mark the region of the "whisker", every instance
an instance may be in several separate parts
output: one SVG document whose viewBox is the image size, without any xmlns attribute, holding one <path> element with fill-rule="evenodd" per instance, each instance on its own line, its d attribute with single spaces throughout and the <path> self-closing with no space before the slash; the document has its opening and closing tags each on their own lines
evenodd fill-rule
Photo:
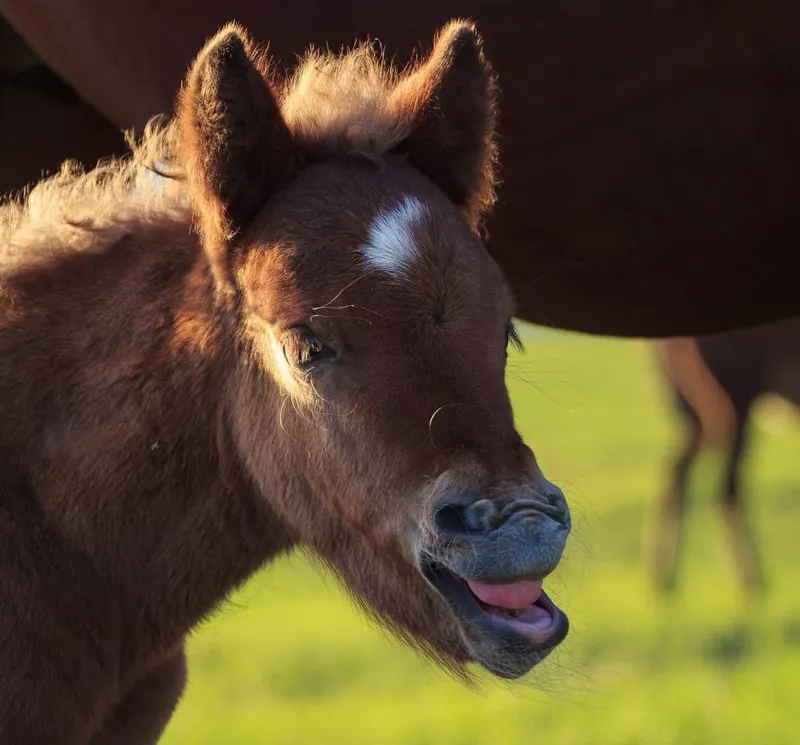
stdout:
<svg viewBox="0 0 800 745">
<path fill-rule="evenodd" d="M 306 452 L 309 458 L 311 458 L 311 451 L 303 445 L 303 443 L 298 440 L 287 431 L 283 422 L 283 414 L 286 402 L 291 397 L 287 394 L 284 394 L 283 401 L 279 410 L 279 426 L 287 437 L 302 447 Z"/>
<path fill-rule="evenodd" d="M 458 403 L 449 403 L 451 404 L 446 404 L 439 407 L 434 411 L 429 420 L 429 435 L 431 435 L 431 430 L 433 422 L 436 416 L 442 411 L 448 408 L 459 407 L 474 408 L 481 409 L 482 407 L 476 404 Z"/>
<path fill-rule="evenodd" d="M 292 397 L 292 406 L 295 411 L 303 420 L 316 427 L 323 431 L 328 432 L 319 422 L 309 418 L 304 412 L 296 400 Z"/>
<path fill-rule="evenodd" d="M 313 379 L 309 376 L 307 381 L 315 394 L 319 400 L 327 404 L 331 403 L 321 395 L 317 390 L 314 384 Z"/>
<path fill-rule="evenodd" d="M 375 272 L 377 270 L 367 270 L 346 285 L 330 300 L 324 305 L 313 308 L 311 309 L 314 310 L 326 309 L 341 296 L 344 292 L 358 281 L 359 281 L 370 274 Z"/>
<path fill-rule="evenodd" d="M 342 310 L 355 309 L 362 310 L 380 317 L 386 317 L 376 311 L 370 309 L 365 307 L 352 304 L 348 305 L 336 306 L 331 306 L 329 305 L 312 307 L 312 310 L 316 311 L 324 309 L 327 310 Z"/>
</svg>

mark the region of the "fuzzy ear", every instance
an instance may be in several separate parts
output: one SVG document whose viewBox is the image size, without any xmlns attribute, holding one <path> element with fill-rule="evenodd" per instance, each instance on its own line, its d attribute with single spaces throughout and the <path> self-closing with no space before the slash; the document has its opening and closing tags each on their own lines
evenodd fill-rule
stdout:
<svg viewBox="0 0 800 745">
<path fill-rule="evenodd" d="M 242 27 L 236 24 L 227 24 L 205 45 L 194 62 L 179 98 L 178 111 L 181 157 L 186 169 L 190 192 L 204 246 L 208 254 L 216 280 L 221 289 L 231 289 L 233 285 L 229 254 L 231 241 L 250 222 L 273 193 L 287 183 L 296 173 L 298 161 L 297 151 L 270 86 L 268 65 L 265 53 L 256 47 Z"/>
<path fill-rule="evenodd" d="M 438 33 L 431 55 L 399 82 L 391 96 L 390 106 L 401 127 L 409 131 L 409 135 L 395 148 L 396 152 L 406 153 L 410 162 L 434 181 L 454 203 L 463 209 L 473 227 L 477 227 L 483 215 L 492 205 L 495 199 L 496 161 L 495 126 L 496 114 L 496 89 L 493 72 L 483 53 L 481 40 L 474 26 L 466 21 L 453 21 Z"/>
</svg>

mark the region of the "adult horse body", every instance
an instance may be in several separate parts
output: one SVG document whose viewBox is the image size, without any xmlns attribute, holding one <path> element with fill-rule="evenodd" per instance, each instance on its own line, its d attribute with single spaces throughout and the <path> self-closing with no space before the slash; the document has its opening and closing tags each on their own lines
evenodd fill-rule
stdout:
<svg viewBox="0 0 800 745">
<path fill-rule="evenodd" d="M 562 0 L 523 4 L 507 0 L 469 0 L 434 3 L 326 3 L 314 0 L 289 5 L 251 0 L 143 3 L 133 0 L 0 0 L 0 8 L 50 65 L 119 127 L 141 126 L 152 114 L 170 109 L 174 88 L 201 40 L 232 16 L 247 24 L 258 38 L 271 38 L 271 52 L 284 67 L 311 42 L 335 48 L 367 33 L 378 37 L 392 55 L 406 56 L 427 32 L 457 13 L 478 21 L 504 88 L 500 130 L 505 154 L 502 199 L 489 226 L 492 251 L 512 284 L 523 319 L 595 333 L 635 336 L 695 335 L 799 314 L 800 238 L 800 168 L 800 6 L 793 0 L 737 0 L 721 3 Z"/>
<path fill-rule="evenodd" d="M 290 82 L 277 82 L 262 54 L 235 25 L 225 28 L 206 46 L 192 67 L 173 124 L 150 130 L 132 161 L 108 165 L 89 175 L 64 172 L 0 212 L 0 655 L 0 742 L 141 745 L 157 741 L 184 686 L 183 640 L 190 629 L 263 563 L 300 544 L 331 564 L 358 598 L 404 638 L 457 672 L 473 660 L 500 676 L 520 677 L 566 636 L 567 618 L 546 598 L 541 583 L 560 560 L 571 522 L 562 492 L 546 480 L 515 428 L 504 377 L 506 346 L 514 338 L 510 292 L 475 232 L 494 196 L 494 80 L 472 26 L 455 23 L 443 30 L 430 57 L 397 78 L 363 48 L 341 58 L 312 56 Z M 161 180 L 146 168 L 165 152 L 187 175 L 183 181 Z"/>
</svg>

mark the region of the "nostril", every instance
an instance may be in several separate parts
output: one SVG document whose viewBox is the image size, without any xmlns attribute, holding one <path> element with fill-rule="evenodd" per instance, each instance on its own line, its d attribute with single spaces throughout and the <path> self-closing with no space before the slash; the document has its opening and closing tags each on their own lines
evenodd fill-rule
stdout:
<svg viewBox="0 0 800 745">
<path fill-rule="evenodd" d="M 461 507 L 451 504 L 446 504 L 438 506 L 434 513 L 434 525 L 439 532 L 448 534 L 463 533 L 468 532 L 468 527 Z"/>
<path fill-rule="evenodd" d="M 434 525 L 439 532 L 449 534 L 486 533 L 491 532 L 502 520 L 495 506 L 490 500 L 480 499 L 467 505 L 448 503 L 443 504 L 436 509 L 434 515 Z"/>
<path fill-rule="evenodd" d="M 545 487 L 539 491 L 549 504 L 554 505 L 559 505 L 563 504 L 565 500 L 565 496 L 561 488 L 545 479 L 544 482 Z"/>
<path fill-rule="evenodd" d="M 550 516 L 568 526 L 570 521 L 569 515 L 569 511 L 564 493 L 561 489 L 551 484 L 552 489 L 543 495 L 551 509 Z"/>
</svg>

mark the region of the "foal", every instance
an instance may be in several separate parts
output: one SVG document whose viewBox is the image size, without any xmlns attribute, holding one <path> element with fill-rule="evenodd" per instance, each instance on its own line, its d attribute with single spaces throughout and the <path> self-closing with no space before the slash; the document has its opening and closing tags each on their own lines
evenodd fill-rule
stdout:
<svg viewBox="0 0 800 745">
<path fill-rule="evenodd" d="M 566 636 L 567 620 L 542 591 L 542 580 L 559 562 L 571 524 L 562 492 L 546 480 L 516 430 L 503 377 L 513 306 L 500 272 L 478 237 L 479 224 L 495 198 L 495 83 L 474 28 L 456 21 L 442 30 L 429 57 L 401 74 L 386 69 L 366 47 L 337 58 L 312 53 L 289 81 L 275 79 L 261 50 L 235 25 L 227 26 L 203 48 L 188 74 L 172 124 L 150 128 L 132 160 L 82 175 L 68 170 L 35 188 L 25 203 L 6 205 L 0 220 L 0 743 L 152 744 L 159 739 L 185 684 L 184 640 L 190 630 L 260 566 L 296 546 L 308 547 L 335 570 L 362 604 L 406 640 L 456 673 L 473 661 L 500 676 L 521 677 Z"/>
</svg>

